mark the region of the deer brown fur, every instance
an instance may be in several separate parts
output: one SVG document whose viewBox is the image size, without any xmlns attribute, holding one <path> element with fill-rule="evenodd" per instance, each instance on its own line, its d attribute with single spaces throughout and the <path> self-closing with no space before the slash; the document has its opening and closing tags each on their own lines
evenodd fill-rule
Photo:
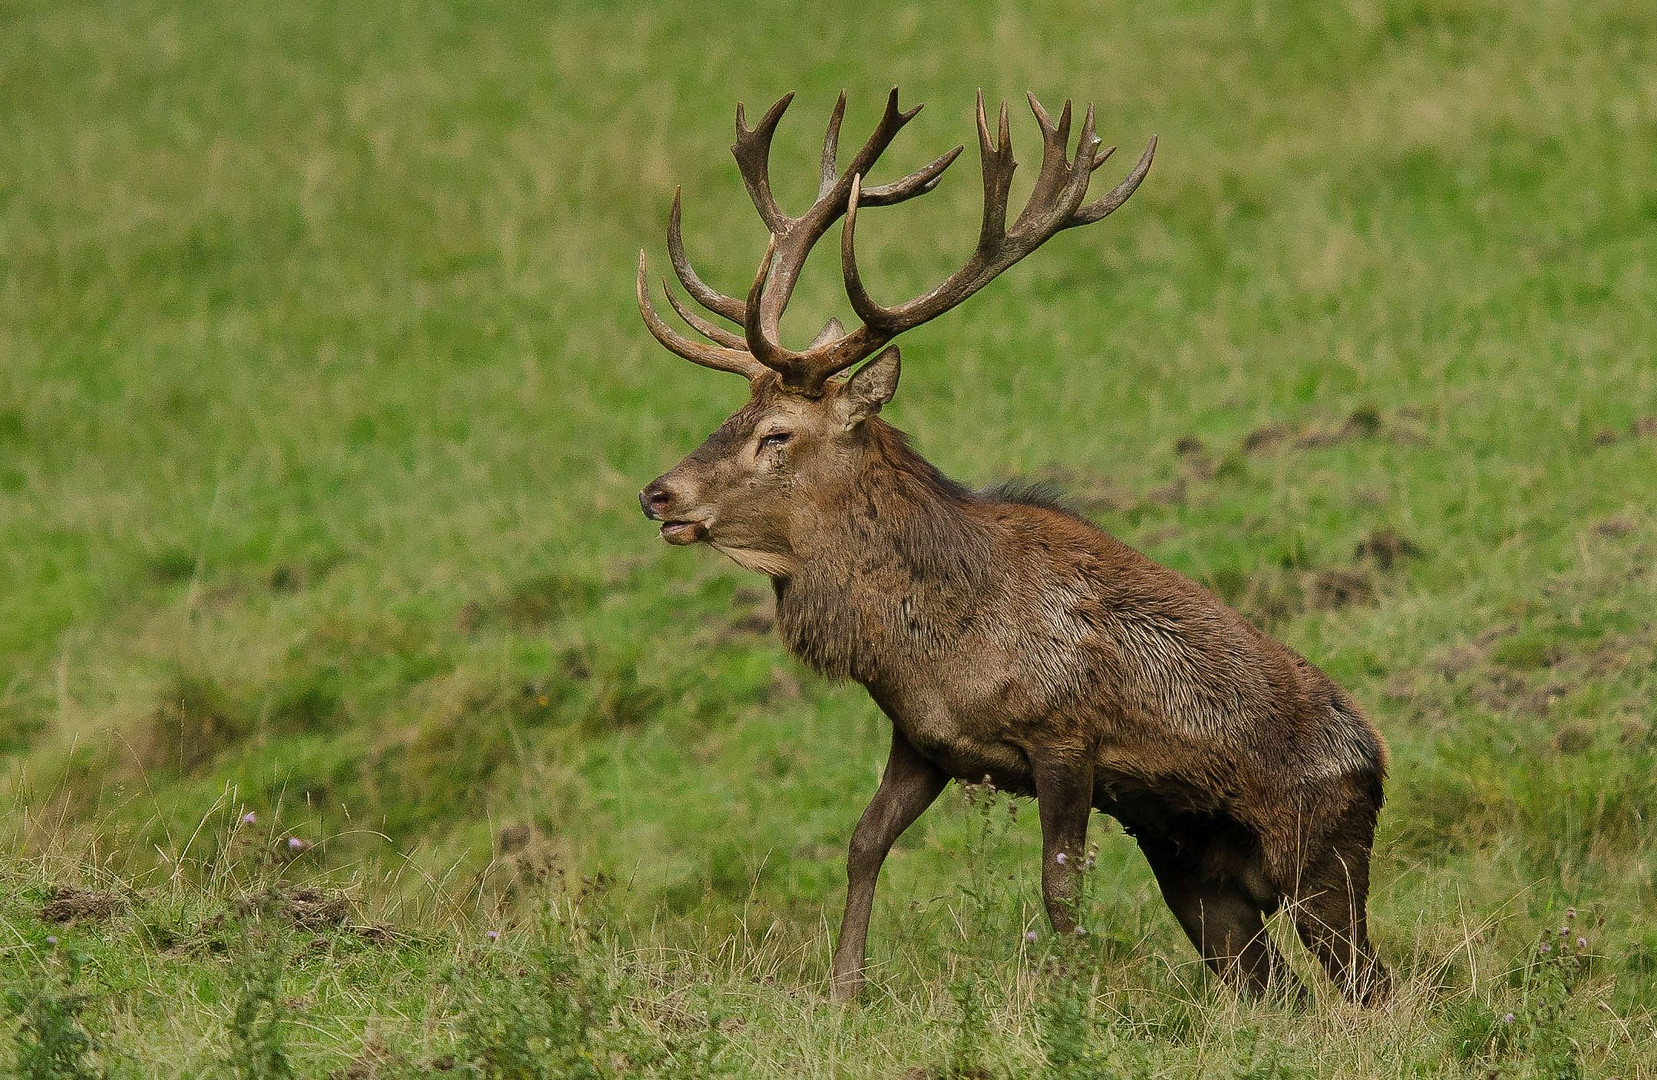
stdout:
<svg viewBox="0 0 1657 1080">
<path fill-rule="evenodd" d="M 1151 150 L 1111 196 L 1083 207 L 1087 176 L 1097 164 L 1091 109 L 1074 162 L 1066 154 L 1070 109 L 1056 126 L 1031 98 L 1047 149 L 1030 205 L 1010 232 L 1003 227 L 1011 158 L 1004 106 L 995 145 L 978 104 L 987 224 L 973 263 L 932 293 L 900 308 L 879 308 L 853 282 L 852 234 L 862 177 L 838 175 L 832 161 L 843 97 L 827 139 L 821 197 L 804 218 L 788 219 L 772 204 L 755 135 L 767 146 L 785 99 L 750 133 L 739 118 L 738 159 L 774 239 L 748 300 L 740 304 L 703 286 L 683 258 L 676 201 L 669 242 L 680 279 L 705 307 L 745 327 L 743 336 L 687 316 L 715 345 L 701 345 L 668 331 L 638 292 L 653 334 L 681 355 L 750 377 L 751 399 L 690 456 L 643 491 L 640 503 L 672 544 L 705 542 L 774 582 L 778 630 L 789 651 L 819 672 L 860 681 L 894 725 L 886 773 L 851 837 L 846 911 L 832 969 L 835 993 L 850 996 L 863 984 L 866 934 L 878 871 L 893 843 L 952 779 L 980 781 L 1039 800 L 1043 896 L 1054 931 L 1071 932 L 1090 812 L 1111 813 L 1139 843 L 1176 918 L 1213 970 L 1247 992 L 1288 991 L 1294 980 L 1265 930 L 1264 917 L 1285 904 L 1300 936 L 1349 998 L 1379 1001 L 1390 983 L 1367 938 L 1368 863 L 1387 761 L 1383 742 L 1352 700 L 1314 665 L 1259 631 L 1208 592 L 1067 511 L 1014 495 L 970 492 L 944 477 L 876 414 L 897 389 L 900 359 L 891 347 L 843 381 L 832 378 L 904 329 L 955 304 L 1062 227 L 1094 221 L 1125 201 L 1149 167 Z M 803 354 L 780 347 L 775 324 L 810 245 L 843 213 L 848 285 L 865 326 L 848 334 L 833 322 Z M 855 162 L 865 169 L 910 114 L 897 113 L 894 90 L 885 120 Z M 954 154 L 883 190 L 909 196 L 930 189 Z"/>
</svg>

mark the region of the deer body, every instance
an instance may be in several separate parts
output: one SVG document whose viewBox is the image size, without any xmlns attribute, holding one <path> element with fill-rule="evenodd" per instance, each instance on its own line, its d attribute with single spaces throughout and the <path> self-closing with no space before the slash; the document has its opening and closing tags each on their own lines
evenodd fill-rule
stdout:
<svg viewBox="0 0 1657 1080">
<path fill-rule="evenodd" d="M 1277 782 L 1286 766 L 1302 777 L 1372 768 L 1385 760 L 1378 738 L 1348 699 L 1314 667 L 1256 629 L 1205 590 L 1069 513 L 1051 507 L 968 493 L 940 477 L 920 479 L 930 468 L 877 419 L 867 434 L 925 468 L 893 469 L 878 452 L 857 485 L 863 493 L 811 518 L 819 553 L 804 553 L 789 576 L 774 578 L 778 631 L 791 653 L 820 673 L 863 683 L 908 740 L 953 777 L 974 782 L 989 774 L 1000 790 L 1032 795 L 1027 747 L 1033 738 L 1095 759 L 1099 801 L 1143 783 L 1179 784 L 1180 778 L 1209 773 L 1219 783 L 1189 792 L 1190 812 L 1221 812 L 1215 791 L 1239 791 Z M 1332 727 L 1318 709 L 1342 711 Z"/>
<path fill-rule="evenodd" d="M 705 542 L 774 582 L 779 633 L 791 652 L 816 671 L 861 682 L 894 725 L 886 774 L 851 838 L 847 904 L 832 974 L 837 994 L 854 994 L 863 981 L 866 933 L 878 871 L 892 844 L 954 777 L 1036 797 L 1043 831 L 1043 897 L 1055 931 L 1071 932 L 1091 811 L 1113 814 L 1139 843 L 1177 920 L 1214 970 L 1244 990 L 1288 989 L 1294 982 L 1262 919 L 1285 902 L 1300 935 L 1348 996 L 1369 1002 L 1386 993 L 1387 976 L 1368 943 L 1365 909 L 1369 857 L 1386 764 L 1385 746 L 1356 705 L 1315 666 L 1257 630 L 1207 591 L 1062 509 L 1011 493 L 971 493 L 942 476 L 876 415 L 897 389 L 898 351 L 890 347 L 843 381 L 832 376 L 883 346 L 896 333 L 958 302 L 1060 228 L 1095 221 L 1124 202 L 1150 165 L 1150 151 L 1111 196 L 1083 207 L 1087 176 L 1096 165 L 1091 109 L 1074 163 L 1065 154 L 1070 106 L 1056 126 L 1031 98 L 1047 147 L 1030 205 L 1009 232 L 1003 225 L 1012 163 L 1005 110 L 993 145 L 979 101 L 980 144 L 985 163 L 986 227 L 974 259 L 940 288 L 898 309 L 876 306 L 857 281 L 851 241 L 862 177 L 837 175 L 832 161 L 841 107 L 830 124 L 820 199 L 802 219 L 785 218 L 770 199 L 764 155 L 785 99 L 750 133 L 738 118 L 738 161 L 774 238 L 746 303 L 716 294 L 691 273 L 678 238 L 677 200 L 668 238 L 680 280 L 705 307 L 744 326 L 742 337 L 674 307 L 715 345 L 699 345 L 667 329 L 646 303 L 642 258 L 638 300 L 653 335 L 682 356 L 750 378 L 751 400 L 680 465 L 645 488 L 640 503 L 671 544 Z M 847 289 L 866 324 L 848 335 L 833 321 L 804 354 L 781 348 L 775 326 L 809 247 L 843 213 Z M 877 192 L 888 203 L 929 190 L 955 153 Z M 881 127 L 856 159 L 865 168 L 910 114 L 897 113 L 894 91 Z"/>
</svg>

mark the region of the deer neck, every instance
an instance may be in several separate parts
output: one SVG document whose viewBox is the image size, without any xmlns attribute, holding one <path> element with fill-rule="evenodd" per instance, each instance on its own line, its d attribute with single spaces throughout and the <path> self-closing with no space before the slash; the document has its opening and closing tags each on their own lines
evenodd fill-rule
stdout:
<svg viewBox="0 0 1657 1080">
<path fill-rule="evenodd" d="M 900 431 L 872 418 L 862 461 L 814 521 L 809 544 L 796 545 L 797 561 L 791 575 L 775 578 L 779 630 L 787 646 L 801 661 L 826 674 L 852 677 L 868 685 L 879 685 L 951 649 L 994 576 L 996 533 L 971 496 L 910 448 Z"/>
</svg>

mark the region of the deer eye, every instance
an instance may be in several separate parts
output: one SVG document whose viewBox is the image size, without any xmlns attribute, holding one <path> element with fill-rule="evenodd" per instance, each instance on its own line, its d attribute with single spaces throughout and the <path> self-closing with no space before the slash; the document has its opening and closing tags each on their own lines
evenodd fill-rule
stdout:
<svg viewBox="0 0 1657 1080">
<path fill-rule="evenodd" d="M 759 448 L 762 452 L 779 449 L 787 444 L 792 438 L 792 432 L 780 431 L 764 436 L 759 443 Z"/>
</svg>

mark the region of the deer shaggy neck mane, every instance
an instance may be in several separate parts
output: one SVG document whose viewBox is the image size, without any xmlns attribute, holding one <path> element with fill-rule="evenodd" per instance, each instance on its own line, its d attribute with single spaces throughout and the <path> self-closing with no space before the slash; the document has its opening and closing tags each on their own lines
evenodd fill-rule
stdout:
<svg viewBox="0 0 1657 1080">
<path fill-rule="evenodd" d="M 998 528 L 984 502 L 947 477 L 910 447 L 905 434 L 876 417 L 864 422 L 864 455 L 841 495 L 819 510 L 809 545 L 802 545 L 794 574 L 774 579 L 780 632 L 792 653 L 823 674 L 852 677 L 866 684 L 888 682 L 896 673 L 888 669 L 932 658 L 949 645 L 992 578 Z"/>
</svg>

